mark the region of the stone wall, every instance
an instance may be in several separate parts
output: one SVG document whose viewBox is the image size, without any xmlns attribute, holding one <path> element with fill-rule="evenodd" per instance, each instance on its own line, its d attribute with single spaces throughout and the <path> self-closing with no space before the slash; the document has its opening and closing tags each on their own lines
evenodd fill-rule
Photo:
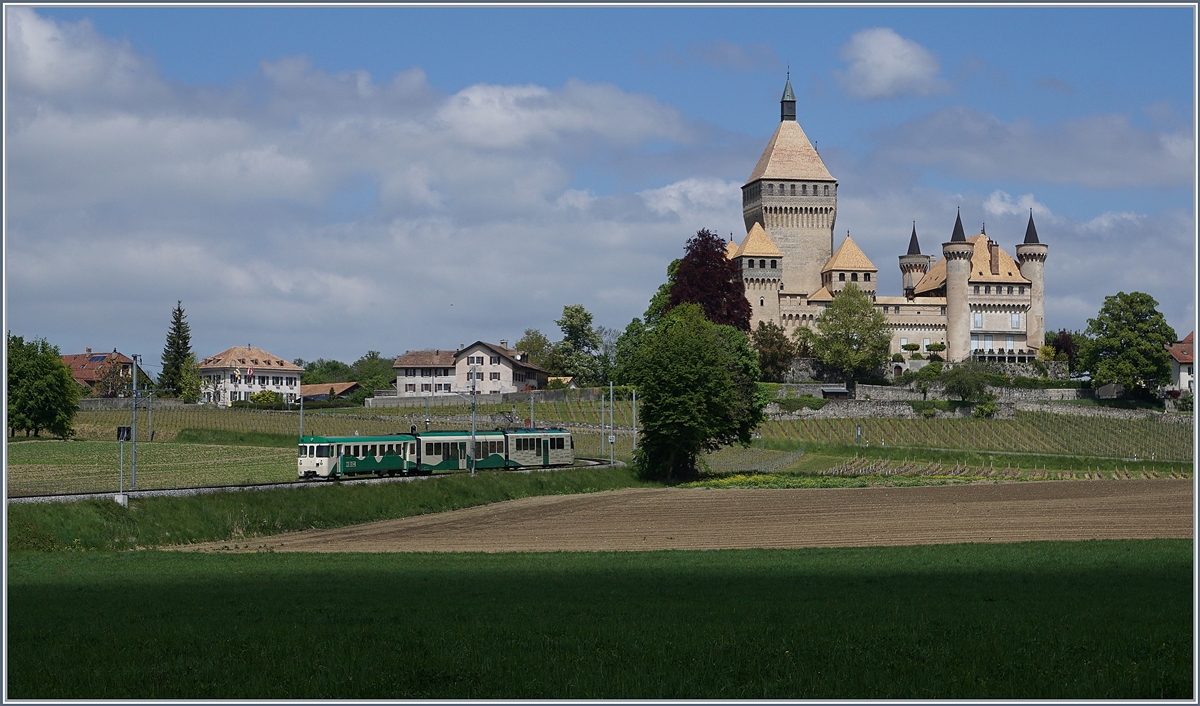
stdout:
<svg viewBox="0 0 1200 706">
<path fill-rule="evenodd" d="M 861 400 L 865 399 L 890 401 L 901 400 L 947 400 L 943 384 L 939 383 L 931 383 L 928 387 L 927 396 L 914 386 L 879 386 L 858 384 L 855 389 L 855 398 Z M 997 388 L 988 386 L 988 391 L 995 394 L 998 402 L 1029 402 L 1074 400 L 1094 397 L 1094 391 L 1069 388 L 1035 389 L 1019 388 Z"/>
<path fill-rule="evenodd" d="M 822 393 L 821 388 L 829 385 L 825 383 L 808 383 L 804 384 L 782 384 L 776 397 L 781 398 L 792 397 L 804 395 L 810 395 L 817 398 L 822 398 Z"/>
<path fill-rule="evenodd" d="M 802 409 L 790 413 L 783 411 L 776 403 L 769 404 L 765 410 L 769 418 L 775 420 L 869 418 L 917 418 L 925 415 L 915 412 L 909 402 L 854 399 L 856 400 L 829 400 L 820 410 Z M 998 402 L 994 419 L 1011 419 L 1015 417 L 1016 404 Z M 969 407 L 960 407 L 950 412 L 936 411 L 935 417 L 970 417 L 974 411 Z"/>
<path fill-rule="evenodd" d="M 1061 415 L 1078 416 L 1101 417 L 1130 420 L 1152 420 L 1161 422 L 1194 425 L 1194 415 L 1190 414 L 1169 413 L 1140 409 L 1124 409 L 1087 405 L 1066 404 L 1050 402 L 1030 402 L 1020 401 L 1015 403 L 1018 411 L 1046 412 Z"/>
</svg>

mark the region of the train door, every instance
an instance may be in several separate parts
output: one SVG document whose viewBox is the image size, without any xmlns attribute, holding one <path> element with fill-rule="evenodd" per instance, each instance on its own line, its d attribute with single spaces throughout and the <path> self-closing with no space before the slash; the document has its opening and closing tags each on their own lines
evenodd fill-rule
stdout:
<svg viewBox="0 0 1200 706">
<path fill-rule="evenodd" d="M 548 438 L 539 438 L 538 442 L 540 446 L 542 455 L 542 465 L 547 466 L 549 465 L 549 450 L 550 444 Z"/>
<path fill-rule="evenodd" d="M 457 469 L 462 470 L 468 468 L 467 457 L 467 442 L 463 441 L 457 443 L 458 453 L 458 462 Z"/>
</svg>

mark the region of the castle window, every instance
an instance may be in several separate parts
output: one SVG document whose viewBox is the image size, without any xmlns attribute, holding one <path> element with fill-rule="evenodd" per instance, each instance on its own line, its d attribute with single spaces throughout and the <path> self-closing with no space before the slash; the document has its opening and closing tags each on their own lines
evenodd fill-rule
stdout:
<svg viewBox="0 0 1200 706">
<path fill-rule="evenodd" d="M 1007 290 L 1007 294 L 1010 295 L 1014 294 L 1013 293 L 1013 288 L 1012 286 L 1008 286 Z"/>
<path fill-rule="evenodd" d="M 1018 288 L 1018 294 L 1023 295 L 1024 295 L 1024 288 L 1025 287 L 1021 286 L 1019 287 Z"/>
<path fill-rule="evenodd" d="M 985 294 L 991 294 L 991 290 L 990 286 L 985 286 L 984 291 Z"/>
<path fill-rule="evenodd" d="M 855 273 L 851 273 L 851 281 L 853 281 L 857 282 L 858 280 L 858 274 L 856 271 Z"/>
<path fill-rule="evenodd" d="M 978 335 L 971 335 L 971 350 L 973 351 L 979 349 L 979 339 Z"/>
<path fill-rule="evenodd" d="M 801 195 L 807 195 L 807 185 L 801 185 Z"/>
<path fill-rule="evenodd" d="M 979 293 L 980 295 L 980 287 L 977 285 L 975 285 L 974 288 L 974 294 L 978 295 Z"/>
<path fill-rule="evenodd" d="M 749 270 L 754 268 L 754 261 L 753 259 L 747 259 L 748 265 Z"/>
<path fill-rule="evenodd" d="M 790 194 L 794 196 L 795 194 L 796 196 L 795 184 L 790 185 Z"/>
<path fill-rule="evenodd" d="M 839 281 L 845 281 L 845 273 L 839 273 Z"/>
<path fill-rule="evenodd" d="M 940 307 L 940 314 L 943 316 L 947 315 L 946 314 L 946 308 L 947 307 L 944 306 Z"/>
<path fill-rule="evenodd" d="M 869 273 L 864 273 L 864 281 L 868 281 L 867 282 L 871 281 L 871 274 Z"/>
<path fill-rule="evenodd" d="M 902 349 L 904 346 L 908 344 L 908 339 L 906 338 L 901 338 L 899 344 Z"/>
<path fill-rule="evenodd" d="M 976 328 L 982 328 L 982 312 L 975 311 L 973 315 L 973 326 Z"/>
<path fill-rule="evenodd" d="M 825 185 L 824 190 L 824 195 L 828 196 L 830 192 L 829 185 Z"/>
<path fill-rule="evenodd" d="M 1006 336 L 1006 350 L 1010 352 L 1014 350 L 1014 345 L 1015 341 L 1013 336 Z"/>
<path fill-rule="evenodd" d="M 1011 316 L 1011 329 L 1020 329 L 1020 313 L 1013 313 Z"/>
<path fill-rule="evenodd" d="M 765 304 L 765 300 L 764 298 L 760 298 L 760 306 L 764 306 Z"/>
<path fill-rule="evenodd" d="M 759 260 L 759 268 L 761 269 L 765 269 L 766 267 L 766 261 L 764 260 Z"/>
<path fill-rule="evenodd" d="M 771 268 L 773 269 L 777 268 L 777 261 L 775 260 L 771 260 L 770 265 Z"/>
<path fill-rule="evenodd" d="M 774 195 L 774 185 L 772 184 L 768 184 L 768 195 Z"/>
</svg>

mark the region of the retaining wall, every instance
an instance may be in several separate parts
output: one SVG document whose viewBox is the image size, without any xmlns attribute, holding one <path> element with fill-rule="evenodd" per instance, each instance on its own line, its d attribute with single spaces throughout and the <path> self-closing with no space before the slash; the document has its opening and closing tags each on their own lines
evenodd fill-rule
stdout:
<svg viewBox="0 0 1200 706">
<path fill-rule="evenodd" d="M 131 398 L 110 398 L 88 397 L 79 399 L 79 407 L 81 411 L 130 410 L 132 406 Z M 204 404 L 186 403 L 176 398 L 154 398 L 152 404 L 155 409 L 172 408 L 202 408 Z M 142 397 L 138 399 L 138 411 L 146 409 L 151 403 L 150 398 Z"/>
<path fill-rule="evenodd" d="M 996 395 L 997 402 L 1031 402 L 1071 400 L 1092 398 L 1095 391 L 1070 388 L 1035 389 L 1023 388 L 999 388 L 988 386 L 988 391 Z M 944 387 L 941 383 L 930 383 L 927 395 L 922 393 L 913 386 L 893 386 L 857 385 L 855 391 L 856 398 L 861 400 L 865 399 L 890 401 L 901 400 L 947 400 Z"/>
<path fill-rule="evenodd" d="M 1161 422 L 1194 425 L 1194 414 L 1167 413 L 1149 410 L 1123 409 L 1086 405 L 1058 404 L 1051 402 L 1042 403 L 1021 401 L 1016 403 L 1016 409 L 1022 411 L 1045 412 L 1062 415 L 1077 416 L 1102 417 L 1129 420 L 1144 420 L 1148 419 Z"/>
</svg>

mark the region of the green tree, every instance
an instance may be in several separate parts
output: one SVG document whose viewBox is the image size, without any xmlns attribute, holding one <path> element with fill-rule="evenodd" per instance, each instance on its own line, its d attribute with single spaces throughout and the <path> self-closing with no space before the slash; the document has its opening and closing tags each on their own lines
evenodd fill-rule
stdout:
<svg viewBox="0 0 1200 706">
<path fill-rule="evenodd" d="M 180 301 L 177 301 L 177 305 L 172 311 L 172 318 L 161 360 L 162 369 L 157 382 L 158 388 L 168 395 L 173 396 L 179 395 L 184 388 L 184 369 L 189 358 L 193 354 L 190 341 L 190 328 Z"/>
<path fill-rule="evenodd" d="M 395 371 L 392 366 L 395 357 L 382 357 L 379 351 L 370 350 L 351 365 L 347 380 L 359 383 L 360 388 L 349 395 L 349 399 L 356 404 L 362 404 L 366 398 L 373 397 L 375 389 L 386 389 L 394 386 L 396 379 Z"/>
<path fill-rule="evenodd" d="M 1176 333 L 1157 309 L 1158 303 L 1150 295 L 1139 292 L 1121 293 L 1105 297 L 1105 301 L 1096 317 L 1088 320 L 1086 332 L 1088 339 L 1079 352 L 1080 367 L 1088 372 L 1097 384 L 1120 383 L 1127 391 L 1144 393 L 1153 388 L 1170 382 L 1170 357 L 1165 348 L 1176 341 Z"/>
<path fill-rule="evenodd" d="M 579 385 L 599 384 L 603 377 L 603 370 L 597 354 L 602 344 L 601 338 L 592 325 L 593 317 L 583 306 L 578 304 L 564 306 L 562 318 L 554 322 L 561 328 L 563 339 L 554 344 L 551 362 L 561 371 L 561 375 L 574 377 Z"/>
<path fill-rule="evenodd" d="M 646 337 L 629 366 L 630 377 L 639 394 L 639 416 L 644 428 L 635 460 L 640 474 L 649 478 L 687 478 L 696 476 L 698 454 L 735 443 L 749 446 L 752 431 L 761 423 L 767 399 L 757 388 L 759 370 L 746 335 L 729 326 L 719 326 L 707 320 L 698 304 L 685 303 L 673 308 Z"/>
<path fill-rule="evenodd" d="M 196 357 L 193 352 L 187 358 L 181 371 L 180 384 L 178 395 L 184 402 L 193 403 L 199 400 L 202 394 L 200 369 Z"/>
<path fill-rule="evenodd" d="M 792 334 L 792 339 L 796 357 L 807 358 L 811 358 L 813 354 L 815 335 L 812 329 L 802 325 L 796 327 Z"/>
<path fill-rule="evenodd" d="M 783 382 L 785 375 L 790 371 L 792 361 L 796 356 L 795 346 L 781 327 L 771 321 L 760 321 L 757 328 L 751 333 L 751 340 L 756 353 L 762 381 L 767 382 Z"/>
<path fill-rule="evenodd" d="M 631 365 L 637 352 L 645 341 L 648 330 L 640 318 L 634 318 L 617 339 L 615 346 L 613 379 L 617 384 L 624 385 L 631 383 Z"/>
<path fill-rule="evenodd" d="M 671 295 L 671 290 L 675 283 L 681 260 L 677 258 L 670 263 L 667 268 L 667 281 L 661 285 L 651 299 L 647 309 L 643 316 L 645 326 L 652 329 L 661 319 L 668 307 Z"/>
<path fill-rule="evenodd" d="M 818 332 L 814 342 L 814 354 L 824 365 L 841 373 L 848 378 L 874 373 L 887 359 L 890 350 L 891 332 L 885 315 L 874 307 L 871 299 L 854 284 L 850 283 L 836 295 L 816 321 Z"/>
<path fill-rule="evenodd" d="M 315 361 L 309 361 L 304 366 L 304 371 L 301 375 L 301 384 L 305 385 L 312 384 L 319 384 L 333 382 L 348 382 L 353 372 L 351 366 L 336 360 L 327 360 L 320 358 Z"/>
<path fill-rule="evenodd" d="M 61 438 L 67 438 L 73 434 L 72 421 L 77 410 L 81 389 L 62 360 L 58 348 L 40 337 L 28 342 L 21 337 L 7 333 L 7 406 L 9 434 L 14 435 L 18 430 L 38 437 L 43 429 Z"/>
<path fill-rule="evenodd" d="M 268 390 L 265 390 L 249 395 L 249 400 L 253 405 L 267 407 L 276 406 L 282 402 L 282 396 L 278 393 Z"/>
<path fill-rule="evenodd" d="M 552 344 L 546 336 L 536 329 L 529 328 L 525 330 L 523 336 L 515 345 L 515 350 L 527 353 L 530 362 L 549 371 L 550 367 L 552 351 Z M 559 373 L 551 373 L 556 375 Z"/>
<path fill-rule="evenodd" d="M 956 396 L 964 402 L 978 402 L 984 399 L 987 392 L 987 382 L 990 371 L 978 363 L 969 361 L 958 364 L 940 374 L 941 379 L 945 387 L 946 394 Z"/>
</svg>

